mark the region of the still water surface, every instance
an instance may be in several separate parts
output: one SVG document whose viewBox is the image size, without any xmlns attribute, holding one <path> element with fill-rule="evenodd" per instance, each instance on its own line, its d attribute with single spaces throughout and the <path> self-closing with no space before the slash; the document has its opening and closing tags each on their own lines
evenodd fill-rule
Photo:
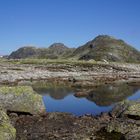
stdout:
<svg viewBox="0 0 140 140">
<path fill-rule="evenodd" d="M 101 86 L 91 89 L 72 89 L 68 87 L 63 86 L 65 87 L 60 86 L 56 87 L 57 86 L 45 87 L 47 86 L 41 87 L 43 86 L 39 87 L 39 86 L 34 88 L 37 92 L 43 96 L 43 99 L 47 112 L 64 112 L 71 113 L 78 116 L 85 114 L 89 114 L 98 115 L 102 112 L 107 112 L 111 110 L 115 104 L 121 101 L 126 99 L 131 100 L 136 100 L 140 98 L 140 86 L 133 86 L 125 84 L 118 84 L 116 85 L 105 85 Z M 75 94 L 80 92 L 81 93 L 86 93 L 86 96 L 84 97 L 76 97 Z"/>
</svg>

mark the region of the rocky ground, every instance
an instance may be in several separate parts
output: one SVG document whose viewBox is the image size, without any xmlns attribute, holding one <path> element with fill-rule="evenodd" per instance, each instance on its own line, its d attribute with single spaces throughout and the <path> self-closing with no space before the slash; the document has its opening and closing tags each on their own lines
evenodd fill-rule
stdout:
<svg viewBox="0 0 140 140">
<path fill-rule="evenodd" d="M 140 110 L 139 112 L 140 104 L 140 100 L 137 101 L 124 101 L 117 104 L 113 110 L 109 113 L 104 113 L 99 116 L 95 117 L 90 115 L 86 115 L 79 117 L 74 116 L 70 114 L 64 113 L 56 113 L 58 112 L 50 113 L 45 113 L 38 115 L 26 114 L 14 112 L 9 112 L 7 117 L 5 110 L 0 110 L 0 136 L 1 140 L 15 140 L 13 139 L 20 140 L 63 140 L 61 139 L 68 140 L 130 140 L 134 139 L 135 140 L 139 140 L 140 138 Z M 10 122 L 11 119 L 11 124 Z"/>
<path fill-rule="evenodd" d="M 1 63 L 0 66 L 0 82 L 1 84 L 12 83 L 17 83 L 20 81 L 26 80 L 31 81 L 36 80 L 40 80 L 44 79 L 44 80 L 61 82 L 64 81 L 75 86 L 93 86 L 98 85 L 102 83 L 111 83 L 115 81 L 139 81 L 140 79 L 140 64 L 126 64 L 112 63 L 108 64 L 104 63 L 82 62 L 78 62 L 70 63 L 71 62 L 63 63 L 53 63 L 51 64 L 46 62 L 44 65 L 42 61 L 42 63 L 32 64 L 33 62 L 31 64 L 15 63 Z"/>
<path fill-rule="evenodd" d="M 139 112 L 140 105 L 140 101 L 135 102 L 131 101 L 120 102 L 110 113 L 105 113 L 100 116 L 92 117 L 94 116 L 86 115 L 79 117 L 72 116 L 71 114 L 61 113 L 47 113 L 43 115 L 40 116 L 18 115 L 14 113 L 9 114 L 13 124 L 17 131 L 17 135 L 16 140 L 130 140 L 134 139 L 135 140 L 139 140 L 140 138 L 140 110 Z"/>
<path fill-rule="evenodd" d="M 44 113 L 44 109 L 42 104 L 41 97 L 35 93 L 29 85 L 34 81 L 43 80 L 59 83 L 62 82 L 71 86 L 82 87 L 97 86 L 97 85 L 115 82 L 125 82 L 133 84 L 137 84 L 140 79 L 140 65 L 138 64 L 97 63 L 86 62 L 74 63 L 59 63 L 55 64 L 53 63 L 37 64 L 13 63 L 10 62 L 6 63 L 2 62 L 0 65 L 0 104 L 4 109 L 0 110 L 0 140 L 14 140 L 16 135 L 16 140 L 83 140 L 140 140 L 140 110 L 139 112 L 140 105 L 140 101 L 135 102 L 133 101 L 125 101 L 120 103 L 109 113 L 105 113 L 100 116 L 95 117 L 90 115 L 86 115 L 79 117 L 74 116 L 70 114 L 53 112 L 55 113 Z M 13 87 L 13 85 L 18 85 L 17 87 Z"/>
</svg>

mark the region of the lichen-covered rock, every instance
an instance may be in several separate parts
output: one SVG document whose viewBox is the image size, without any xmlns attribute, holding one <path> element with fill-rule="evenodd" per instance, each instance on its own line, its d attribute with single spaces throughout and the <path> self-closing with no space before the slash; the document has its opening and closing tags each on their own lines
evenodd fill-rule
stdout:
<svg viewBox="0 0 140 140">
<path fill-rule="evenodd" d="M 139 140 L 140 138 L 140 100 L 136 100 L 138 101 L 124 101 L 120 103 L 117 105 L 116 106 L 111 113 L 113 117 L 109 124 L 108 124 L 106 128 L 107 132 L 115 132 L 122 133 L 125 137 L 126 140 L 130 140 L 134 139 L 135 140 Z"/>
<path fill-rule="evenodd" d="M 29 86 L 17 86 L 13 87 L 3 86 L 4 87 L 0 87 L 0 105 L 4 108 L 9 111 L 22 112 L 28 112 L 32 114 L 38 114 L 43 112 L 41 111 L 45 111 L 44 105 L 43 104 L 42 97 L 33 91 L 35 90 L 31 89 L 33 88 Z"/>
<path fill-rule="evenodd" d="M 127 122 L 128 121 L 126 121 L 122 119 L 114 119 L 116 120 L 112 120 L 108 125 L 107 128 L 107 132 L 111 132 L 115 131 L 116 132 L 120 132 L 124 134 L 125 134 L 132 130 L 132 129 L 136 126 L 132 124 Z"/>
<path fill-rule="evenodd" d="M 0 108 L 0 140 L 15 140 L 16 136 L 16 132 L 15 128 L 11 125 L 8 117 L 6 113 Z"/>
<path fill-rule="evenodd" d="M 111 113 L 112 115 L 117 117 L 122 116 L 130 116 L 133 117 L 131 116 L 135 117 L 133 116 L 137 117 L 136 116 L 140 118 L 140 100 L 135 101 L 131 101 L 125 100 L 127 101 L 123 101 L 116 105 L 112 112 Z"/>
<path fill-rule="evenodd" d="M 140 118 L 140 100 L 136 101 L 133 101 L 124 103 L 128 106 L 127 107 L 126 109 L 123 113 L 124 115 L 128 115 L 139 116 Z"/>
<path fill-rule="evenodd" d="M 107 132 L 111 133 L 114 132 L 120 133 L 124 135 L 126 140 L 130 140 L 134 139 L 135 140 L 139 140 L 140 138 L 140 126 L 138 125 L 136 120 L 126 119 L 121 118 L 120 120 L 120 118 L 118 119 L 112 120 L 107 126 L 106 128 Z"/>
</svg>

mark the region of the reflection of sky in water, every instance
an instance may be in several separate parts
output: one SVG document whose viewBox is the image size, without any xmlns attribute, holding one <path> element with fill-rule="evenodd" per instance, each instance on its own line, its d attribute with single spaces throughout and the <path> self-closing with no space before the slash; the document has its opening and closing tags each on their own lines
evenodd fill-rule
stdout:
<svg viewBox="0 0 140 140">
<path fill-rule="evenodd" d="M 135 100 L 140 99 L 140 90 L 138 90 L 135 94 L 127 98 L 129 100 Z"/>
<path fill-rule="evenodd" d="M 92 114 L 96 115 L 101 113 L 102 112 L 106 112 L 112 109 L 112 106 L 102 107 L 97 106 L 95 103 L 90 101 L 85 98 L 77 98 L 72 95 L 70 95 L 61 100 L 56 100 L 52 98 L 49 96 L 44 96 L 43 98 L 46 108 L 47 112 L 53 112 L 57 111 L 60 112 L 65 112 L 72 113 L 76 115 L 88 114 Z"/>
<path fill-rule="evenodd" d="M 132 94 L 128 94 L 127 96 L 126 93 L 128 93 L 126 90 L 124 93 L 125 96 L 122 95 L 121 97 L 123 97 L 123 98 L 118 98 L 119 96 L 118 93 L 117 94 L 115 94 L 115 96 L 113 96 L 114 97 L 114 99 L 117 99 L 117 100 L 113 100 L 113 98 L 112 97 L 110 98 L 110 96 L 111 94 L 109 93 L 108 94 L 106 93 L 104 94 L 105 96 L 103 97 L 103 94 L 102 93 L 100 98 L 100 94 L 97 94 L 95 95 L 96 98 L 95 99 L 97 99 L 98 102 L 97 103 L 99 102 L 100 103 L 101 100 L 103 102 L 105 101 L 105 104 L 108 99 L 109 101 L 108 103 L 110 103 L 110 104 L 104 105 L 102 104 L 102 106 L 98 104 L 98 105 L 93 100 L 88 100 L 88 98 L 77 98 L 77 97 L 75 97 L 73 94 L 75 93 L 69 91 L 65 92 L 65 96 L 64 96 L 64 93 L 63 94 L 60 92 L 61 94 L 59 94 L 60 95 L 62 94 L 63 96 L 62 96 L 63 98 L 60 98 L 61 96 L 58 98 L 58 94 L 53 92 L 50 93 L 49 91 L 46 91 L 46 94 L 45 95 L 43 95 L 43 99 L 47 112 L 67 112 L 67 113 L 71 113 L 79 116 L 79 115 L 83 115 L 83 114 L 93 114 L 93 115 L 97 115 L 100 114 L 101 112 L 109 112 L 110 110 L 112 110 L 113 107 L 115 103 L 121 101 L 121 100 L 129 99 L 129 100 L 135 100 L 140 98 L 140 90 L 135 90 L 134 91 L 132 90 Z M 109 97 L 107 96 L 105 94 L 109 95 Z M 57 95 L 57 98 L 54 97 Z M 97 98 L 96 95 L 99 95 Z M 107 97 L 106 99 L 105 97 Z M 110 101 L 112 101 L 111 103 Z"/>
</svg>

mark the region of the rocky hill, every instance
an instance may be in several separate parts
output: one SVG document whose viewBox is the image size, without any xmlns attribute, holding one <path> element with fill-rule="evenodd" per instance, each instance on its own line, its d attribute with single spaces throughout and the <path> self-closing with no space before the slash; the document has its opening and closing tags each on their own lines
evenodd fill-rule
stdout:
<svg viewBox="0 0 140 140">
<path fill-rule="evenodd" d="M 47 48 L 38 48 L 30 46 L 23 47 L 14 52 L 11 53 L 9 57 L 10 58 L 14 59 L 29 58 L 34 58 L 59 59 L 57 58 L 66 59 L 72 59 L 70 58 L 81 60 L 90 60 L 92 59 L 97 61 L 101 61 L 108 62 L 106 61 L 119 62 L 140 62 L 140 52 L 133 47 L 122 40 L 113 38 L 113 37 L 106 35 L 99 35 L 94 39 L 81 46 L 76 49 L 72 48 L 70 48 L 61 43 L 55 43 L 50 46 Z"/>
<path fill-rule="evenodd" d="M 64 58 L 65 56 L 69 56 L 71 53 L 72 55 L 72 53 L 74 49 L 72 48 L 70 48 L 66 46 L 62 43 L 55 43 L 53 44 L 46 49 L 42 51 L 41 55 L 39 55 L 39 58 L 47 58 L 51 59 Z"/>
<path fill-rule="evenodd" d="M 12 59 L 16 59 L 27 58 L 36 56 L 38 53 L 38 49 L 32 46 L 27 46 L 20 48 L 16 51 L 12 52 L 9 56 L 10 60 L 12 57 Z"/>
<path fill-rule="evenodd" d="M 38 48 L 30 46 L 27 46 L 20 48 L 17 50 L 11 53 L 9 56 L 10 59 L 19 59 L 24 58 L 22 59 L 27 58 L 43 58 L 56 59 L 70 54 L 74 51 L 73 50 L 72 48 L 68 48 L 68 47 L 61 43 L 55 43 L 53 44 L 47 48 Z"/>
<path fill-rule="evenodd" d="M 131 46 L 126 43 L 122 40 L 119 40 L 114 38 L 107 35 L 100 35 L 93 39 L 93 40 L 88 42 L 84 45 L 76 49 L 73 53 L 71 57 L 74 57 L 80 60 L 88 60 L 93 59 L 97 61 L 107 61 L 124 62 L 140 62 L 140 52 Z"/>
</svg>

